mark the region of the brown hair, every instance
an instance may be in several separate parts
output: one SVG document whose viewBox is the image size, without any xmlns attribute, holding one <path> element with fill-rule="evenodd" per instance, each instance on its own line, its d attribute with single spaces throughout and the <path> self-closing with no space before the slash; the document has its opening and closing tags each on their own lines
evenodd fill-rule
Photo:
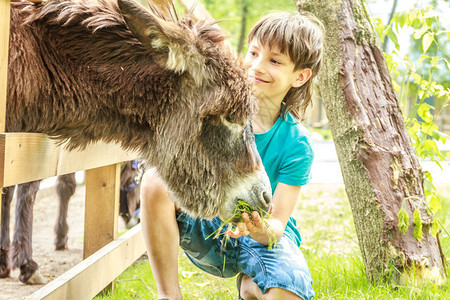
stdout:
<svg viewBox="0 0 450 300">
<path fill-rule="evenodd" d="M 295 12 L 291 13 L 283 12 L 274 12 L 262 18 L 254 25 L 249 34 L 248 39 L 249 43 L 255 39 L 261 44 L 271 48 L 275 46 L 280 48 L 281 53 L 288 55 L 294 64 L 294 71 L 306 68 L 310 68 L 312 72 L 311 77 L 307 82 L 300 87 L 296 88 L 292 87 L 286 95 L 283 101 L 286 104 L 281 108 L 284 119 L 287 112 L 292 113 L 298 120 L 302 120 L 306 109 L 312 102 L 313 84 L 312 79 L 316 76 L 321 67 L 322 61 L 323 32 L 324 28 L 321 22 L 313 15 L 307 12 Z"/>
</svg>

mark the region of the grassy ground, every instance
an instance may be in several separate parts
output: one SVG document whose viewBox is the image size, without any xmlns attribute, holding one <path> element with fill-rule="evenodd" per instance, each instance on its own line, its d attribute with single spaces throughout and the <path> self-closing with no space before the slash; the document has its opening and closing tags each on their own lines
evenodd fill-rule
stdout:
<svg viewBox="0 0 450 300">
<path fill-rule="evenodd" d="M 305 186 L 302 198 L 297 207 L 295 214 L 300 225 L 303 240 L 302 249 L 310 268 L 314 282 L 313 286 L 316 293 L 316 299 L 450 299 L 450 290 L 448 286 L 440 287 L 430 284 L 417 286 L 412 284 L 404 287 L 384 284 L 369 284 L 366 279 L 361 256 L 358 245 L 350 208 L 342 185 L 316 185 Z M 237 299 L 235 278 L 223 279 L 211 276 L 199 270 L 190 263 L 180 250 L 180 262 L 179 273 L 184 299 Z M 114 292 L 98 296 L 96 299 L 157 299 L 156 289 L 148 262 L 144 260 L 139 260 L 118 278 Z M 443 218 L 450 215 L 450 186 L 440 188 L 443 207 L 439 214 L 439 219 L 446 224 L 446 228 L 450 230 L 450 218 Z M 448 263 L 450 255 L 450 238 L 443 232 L 440 239 Z"/>
</svg>

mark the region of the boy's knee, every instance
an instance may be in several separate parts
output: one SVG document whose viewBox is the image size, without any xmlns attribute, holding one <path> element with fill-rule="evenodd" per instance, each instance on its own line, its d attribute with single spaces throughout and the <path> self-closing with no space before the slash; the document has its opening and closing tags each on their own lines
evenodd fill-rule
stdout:
<svg viewBox="0 0 450 300">
<path fill-rule="evenodd" d="M 244 275 L 241 282 L 240 291 L 240 296 L 244 299 L 258 299 L 262 298 L 262 293 L 258 286 L 252 280 L 252 278 L 245 274 Z"/>
<path fill-rule="evenodd" d="M 285 300 L 289 299 L 296 300 L 302 300 L 302 298 L 295 294 L 287 290 L 280 288 L 269 288 L 263 296 L 261 291 L 255 282 L 253 282 L 252 278 L 245 274 L 241 281 L 240 294 L 243 299 L 260 299 L 277 300 L 281 299 Z"/>
<path fill-rule="evenodd" d="M 287 290 L 279 288 L 269 288 L 264 295 L 263 299 L 272 300 L 276 300 L 280 299 L 287 300 L 302 300 L 302 298 L 295 294 Z"/>
</svg>

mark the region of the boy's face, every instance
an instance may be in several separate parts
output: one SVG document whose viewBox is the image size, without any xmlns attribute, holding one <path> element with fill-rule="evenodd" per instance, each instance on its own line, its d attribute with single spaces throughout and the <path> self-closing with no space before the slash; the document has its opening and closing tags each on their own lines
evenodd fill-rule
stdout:
<svg viewBox="0 0 450 300">
<path fill-rule="evenodd" d="M 298 87 L 308 80 L 305 76 L 304 69 L 294 71 L 294 65 L 289 56 L 280 52 L 278 47 L 270 47 L 261 45 L 258 41 L 254 40 L 249 44 L 249 49 L 245 58 L 244 63 L 253 84 L 254 95 L 261 101 L 269 101 L 276 105 L 280 105 L 285 96 L 291 87 Z"/>
</svg>

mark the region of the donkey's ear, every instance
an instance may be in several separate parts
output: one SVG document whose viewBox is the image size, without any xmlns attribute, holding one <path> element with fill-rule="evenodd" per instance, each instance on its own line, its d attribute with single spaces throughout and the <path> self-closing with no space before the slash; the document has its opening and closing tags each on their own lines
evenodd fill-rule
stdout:
<svg viewBox="0 0 450 300">
<path fill-rule="evenodd" d="M 156 56 L 155 58 L 162 63 L 164 67 L 178 73 L 189 72 L 199 86 L 205 78 L 204 66 L 205 64 L 205 57 L 200 53 L 196 47 L 196 39 L 193 33 L 184 28 L 182 28 L 173 22 L 166 21 L 156 16 L 152 13 L 144 9 L 132 0 L 118 0 L 118 4 L 125 21 L 132 32 L 139 41 Z"/>
</svg>

